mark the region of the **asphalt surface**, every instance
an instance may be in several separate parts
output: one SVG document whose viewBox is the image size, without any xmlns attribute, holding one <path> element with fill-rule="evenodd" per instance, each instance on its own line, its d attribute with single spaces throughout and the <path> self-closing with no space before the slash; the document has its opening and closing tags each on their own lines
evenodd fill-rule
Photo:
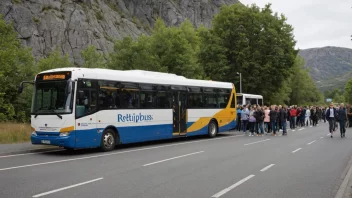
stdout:
<svg viewBox="0 0 352 198">
<path fill-rule="evenodd" d="M 287 136 L 278 136 L 248 137 L 241 133 L 228 132 L 213 139 L 202 137 L 180 139 L 140 144 L 135 144 L 117 147 L 114 151 L 106 153 L 100 152 L 94 149 L 71 152 L 59 151 L 40 153 L 31 153 L 7 156 L 0 155 L 0 197 L 79 197 L 86 198 L 90 197 L 137 198 L 208 198 L 212 197 L 231 198 L 329 198 L 334 197 L 346 173 L 348 163 L 352 155 L 352 129 L 347 129 L 346 138 L 341 139 L 338 133 L 334 133 L 334 138 L 328 137 L 328 124 L 323 123 L 316 127 L 306 127 L 302 130 L 289 131 Z"/>
</svg>

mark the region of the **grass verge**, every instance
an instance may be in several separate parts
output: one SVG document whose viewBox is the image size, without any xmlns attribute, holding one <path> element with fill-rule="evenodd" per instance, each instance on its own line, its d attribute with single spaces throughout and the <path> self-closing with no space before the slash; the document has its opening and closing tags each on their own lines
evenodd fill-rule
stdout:
<svg viewBox="0 0 352 198">
<path fill-rule="evenodd" d="M 31 132 L 31 128 L 30 124 L 18 123 L 1 123 L 0 121 L 0 144 L 18 143 L 22 142 L 26 142 L 30 141 Z"/>
</svg>

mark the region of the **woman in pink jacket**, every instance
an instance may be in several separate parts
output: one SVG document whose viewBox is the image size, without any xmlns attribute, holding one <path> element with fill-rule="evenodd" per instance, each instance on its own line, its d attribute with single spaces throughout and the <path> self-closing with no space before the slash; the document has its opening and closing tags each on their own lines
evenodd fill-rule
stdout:
<svg viewBox="0 0 352 198">
<path fill-rule="evenodd" d="M 264 114 L 264 125 L 266 133 L 267 133 L 271 132 L 269 131 L 270 123 L 270 117 L 269 112 L 270 114 L 270 109 L 267 107 L 265 107 Z"/>
</svg>

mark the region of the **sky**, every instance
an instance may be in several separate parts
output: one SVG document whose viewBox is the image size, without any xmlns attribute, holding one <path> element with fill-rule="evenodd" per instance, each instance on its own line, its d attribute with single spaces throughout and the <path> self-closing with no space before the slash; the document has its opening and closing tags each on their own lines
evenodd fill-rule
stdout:
<svg viewBox="0 0 352 198">
<path fill-rule="evenodd" d="M 266 3 L 271 3 L 273 11 L 284 14 L 287 18 L 287 23 L 291 24 L 294 28 L 295 39 L 297 42 L 296 47 L 300 49 L 315 48 L 317 47 L 332 46 L 352 48 L 352 43 L 351 39 L 352 31 L 352 0 L 271 0 L 240 0 L 240 2 L 246 5 L 249 5 L 253 3 L 262 8 Z"/>
</svg>

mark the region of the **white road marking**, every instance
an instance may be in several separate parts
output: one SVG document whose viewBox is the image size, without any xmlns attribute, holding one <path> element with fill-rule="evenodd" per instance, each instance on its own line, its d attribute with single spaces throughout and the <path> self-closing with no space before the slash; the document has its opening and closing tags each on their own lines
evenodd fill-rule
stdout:
<svg viewBox="0 0 352 198">
<path fill-rule="evenodd" d="M 248 180 L 255 176 L 256 175 L 249 175 L 249 176 L 241 180 L 229 187 L 213 195 L 212 198 L 218 198 L 230 191 L 236 187 L 242 184 Z"/>
<path fill-rule="evenodd" d="M 314 126 L 309 126 L 312 127 Z"/>
<path fill-rule="evenodd" d="M 267 166 L 260 170 L 262 172 L 266 171 L 267 170 L 276 164 L 271 164 Z"/>
<path fill-rule="evenodd" d="M 298 129 L 298 131 L 304 130 L 306 128 L 300 128 L 302 129 Z"/>
<path fill-rule="evenodd" d="M 295 132 L 297 130 L 292 130 L 292 132 Z"/>
<path fill-rule="evenodd" d="M 303 148 L 299 148 L 293 151 L 291 152 L 294 153 L 302 149 Z"/>
<path fill-rule="evenodd" d="M 86 184 L 101 180 L 104 178 L 101 178 L 103 177 L 92 180 L 84 182 L 69 186 L 65 187 L 50 191 L 39 194 L 32 196 L 34 198 L 40 197 L 50 194 L 61 191 L 72 188 L 80 186 Z"/>
<path fill-rule="evenodd" d="M 59 163 L 71 161 L 81 160 L 107 156 L 128 153 L 132 152 L 148 150 L 161 148 L 174 146 L 194 143 L 199 142 L 204 142 L 217 140 L 231 138 L 241 136 L 245 136 L 243 135 L 232 135 L 234 136 L 218 138 L 204 140 L 192 141 L 180 143 L 165 145 L 152 147 L 137 149 L 124 151 L 118 152 L 114 152 L 98 155 L 88 156 L 86 157 L 74 158 L 63 160 L 61 160 L 46 162 L 41 163 L 24 165 L 11 167 L 5 168 L 0 169 L 0 171 L 15 169 L 23 168 L 49 164 Z"/>
<path fill-rule="evenodd" d="M 330 136 L 332 134 L 330 133 L 329 133 L 325 136 Z"/>
<path fill-rule="evenodd" d="M 321 139 L 325 137 L 320 137 Z"/>
<path fill-rule="evenodd" d="M 264 140 L 259 141 L 246 144 L 243 145 L 245 146 L 258 143 L 268 141 L 271 139 L 266 139 Z"/>
<path fill-rule="evenodd" d="M 37 152 L 28 153 L 18 154 L 10 155 L 0 156 L 0 158 L 15 157 L 17 156 L 30 155 L 36 154 L 47 153 L 61 151 L 66 151 L 62 149 L 58 149 L 60 150 L 53 150 L 49 151 Z"/>
<path fill-rule="evenodd" d="M 307 145 L 309 145 L 317 141 L 315 140 L 313 141 L 308 143 Z"/>
<path fill-rule="evenodd" d="M 170 158 L 163 160 L 158 161 L 142 165 L 144 166 L 148 166 L 160 163 L 167 161 L 169 161 L 175 159 L 184 157 L 193 155 L 205 152 L 203 151 L 198 151 L 200 152 L 196 152 L 192 153 L 179 156 L 171 158 Z"/>
</svg>

